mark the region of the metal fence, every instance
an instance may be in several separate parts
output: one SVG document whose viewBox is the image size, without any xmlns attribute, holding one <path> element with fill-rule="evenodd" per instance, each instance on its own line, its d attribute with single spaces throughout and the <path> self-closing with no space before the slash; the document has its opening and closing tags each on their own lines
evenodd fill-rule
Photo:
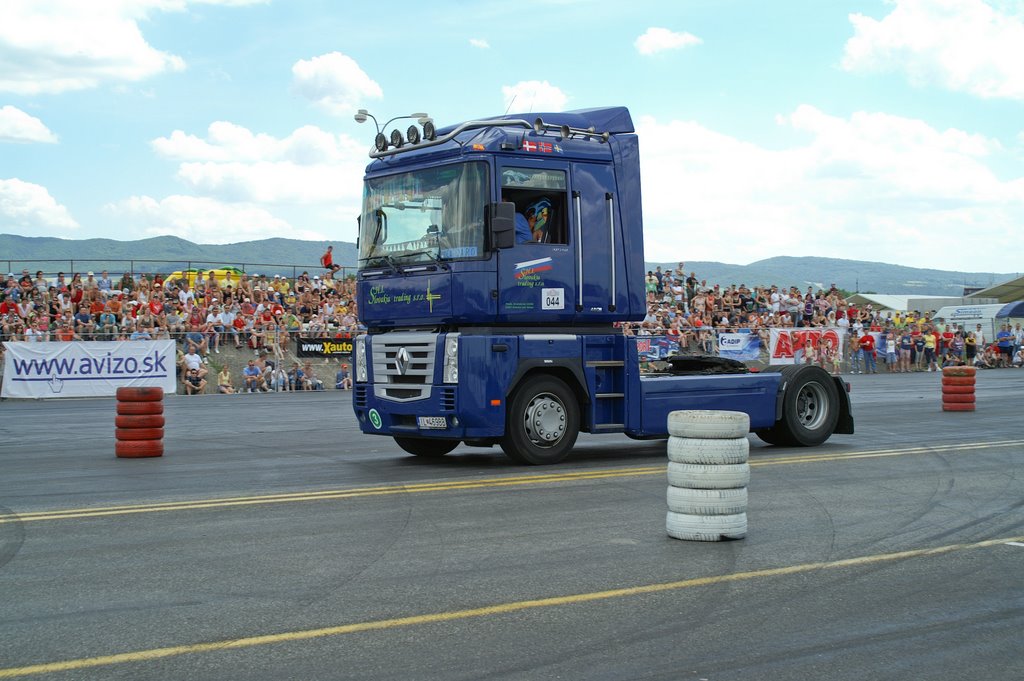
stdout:
<svg viewBox="0 0 1024 681">
<path fill-rule="evenodd" d="M 19 277 L 22 270 L 28 270 L 33 277 L 40 270 L 49 278 L 63 272 L 69 282 L 74 273 L 79 273 L 84 277 L 88 271 L 93 271 L 98 278 L 101 271 L 107 271 L 111 277 L 121 277 L 126 271 L 134 277 L 143 274 L 149 275 L 159 273 L 165 276 L 176 271 L 199 269 L 205 271 L 226 268 L 236 268 L 249 275 L 276 274 L 294 279 L 303 272 L 308 272 L 310 276 L 322 274 L 325 270 L 319 263 L 309 264 L 257 263 L 189 260 L 115 259 L 37 259 L 27 260 L 3 259 L 5 271 L 0 272 L 0 276 L 9 272 Z M 355 275 L 356 267 L 342 267 L 334 278 L 341 279 Z"/>
</svg>

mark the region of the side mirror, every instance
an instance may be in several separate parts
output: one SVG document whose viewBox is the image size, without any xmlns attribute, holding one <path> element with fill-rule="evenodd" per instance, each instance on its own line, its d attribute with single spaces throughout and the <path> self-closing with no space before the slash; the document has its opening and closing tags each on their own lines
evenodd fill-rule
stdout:
<svg viewBox="0 0 1024 681">
<path fill-rule="evenodd" d="M 512 248 L 515 244 L 515 204 L 510 202 L 489 203 L 488 210 L 488 215 L 492 246 L 496 249 Z"/>
</svg>

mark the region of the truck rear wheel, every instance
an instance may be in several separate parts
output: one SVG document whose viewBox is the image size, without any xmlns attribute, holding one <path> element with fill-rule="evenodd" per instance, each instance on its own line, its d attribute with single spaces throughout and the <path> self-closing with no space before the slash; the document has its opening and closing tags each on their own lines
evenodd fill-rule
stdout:
<svg viewBox="0 0 1024 681">
<path fill-rule="evenodd" d="M 394 437 L 396 444 L 405 451 L 416 456 L 431 458 L 437 458 L 442 457 L 454 450 L 459 444 L 459 440 L 417 438 L 399 437 Z"/>
<path fill-rule="evenodd" d="M 840 400 L 835 383 L 830 375 L 820 367 L 808 366 L 789 366 L 782 369 L 783 379 L 787 383 L 783 397 L 782 417 L 767 433 L 757 433 L 761 439 L 771 444 L 798 446 L 816 446 L 826 441 L 833 433 L 839 420 Z"/>
<path fill-rule="evenodd" d="M 564 382 L 554 377 L 538 375 L 529 378 L 515 390 L 507 412 L 506 433 L 500 443 L 503 450 L 509 457 L 520 463 L 535 465 L 554 464 L 564 459 L 572 448 L 578 435 L 580 420 L 580 411 L 575 395 Z"/>
</svg>

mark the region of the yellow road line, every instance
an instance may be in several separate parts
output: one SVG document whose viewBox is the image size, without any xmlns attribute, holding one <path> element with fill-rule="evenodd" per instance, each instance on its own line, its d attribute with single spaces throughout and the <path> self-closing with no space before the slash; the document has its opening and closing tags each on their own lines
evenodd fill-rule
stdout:
<svg viewBox="0 0 1024 681">
<path fill-rule="evenodd" d="M 85 518 L 202 509 L 366 497 L 547 484 L 585 480 L 634 477 L 665 474 L 665 465 L 659 465 L 562 473 L 527 475 L 383 486 L 223 498 L 190 500 L 144 504 L 41 511 L 0 518 L 0 524 L 20 521 L 25 522 Z M 1006 440 L 984 443 L 968 443 L 829 454 L 791 455 L 751 460 L 752 467 L 851 460 L 921 454 L 970 451 L 1018 446 L 1024 447 L 1024 440 Z"/>
<path fill-rule="evenodd" d="M 562 596 L 511 602 L 476 608 L 354 623 L 336 626 L 168 647 L 9 668 L 0 668 L 0 679 L 148 661 L 192 654 L 244 648 L 413 626 L 500 615 L 533 609 L 563 606 L 726 583 L 747 581 L 831 569 L 850 568 L 908 559 L 929 557 L 1023 541 L 1024 536 L 988 540 L 966 544 L 956 544 L 884 554 L 871 555 L 832 561 L 810 563 L 751 571 Z"/>
</svg>

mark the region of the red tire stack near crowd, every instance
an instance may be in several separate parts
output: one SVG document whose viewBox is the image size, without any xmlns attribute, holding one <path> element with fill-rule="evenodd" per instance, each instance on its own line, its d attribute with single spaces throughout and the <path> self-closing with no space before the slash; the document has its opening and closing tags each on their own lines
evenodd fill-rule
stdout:
<svg viewBox="0 0 1024 681">
<path fill-rule="evenodd" d="M 164 418 L 163 413 L 164 390 L 159 387 L 122 387 L 117 389 L 117 414 L 115 418 L 116 456 L 120 458 L 134 458 L 159 457 L 163 455 Z"/>
<path fill-rule="evenodd" d="M 952 366 L 943 368 L 942 383 L 942 411 L 975 411 L 975 393 L 976 371 L 975 367 L 967 366 Z"/>
</svg>

